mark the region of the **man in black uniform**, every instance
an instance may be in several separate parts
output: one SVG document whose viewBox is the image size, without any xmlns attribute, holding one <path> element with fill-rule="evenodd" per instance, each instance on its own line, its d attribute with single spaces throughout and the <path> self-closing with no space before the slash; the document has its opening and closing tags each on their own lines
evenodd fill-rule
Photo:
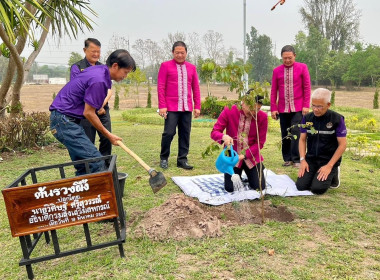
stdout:
<svg viewBox="0 0 380 280">
<path fill-rule="evenodd" d="M 76 76 L 82 71 L 87 68 L 91 66 L 98 65 L 102 64 L 99 62 L 101 50 L 101 43 L 97 39 L 93 38 L 89 38 L 85 40 L 85 45 L 83 50 L 85 54 L 85 58 L 75 63 L 71 66 L 70 75 L 71 80 Z M 100 153 L 104 156 L 111 155 L 112 149 L 112 145 L 110 141 L 101 133 L 95 129 L 87 119 L 83 119 L 80 123 L 91 142 L 95 144 L 96 132 L 98 133 L 100 141 L 99 149 Z M 111 133 L 111 121 L 109 111 L 108 101 L 112 95 L 112 91 L 109 90 L 102 107 L 97 112 L 98 117 L 105 128 Z M 108 159 L 105 163 L 107 168 L 109 164 L 109 160 Z"/>
<path fill-rule="evenodd" d="M 309 190 L 316 194 L 323 194 L 330 188 L 336 188 L 340 185 L 339 170 L 342 157 L 347 145 L 346 138 L 347 132 L 343 116 L 333 111 L 329 110 L 330 106 L 331 94 L 329 90 L 322 88 L 318 88 L 313 92 L 311 97 L 312 101 L 312 108 L 313 112 L 309 113 L 303 117 L 302 124 L 310 125 L 315 129 L 305 128 L 301 128 L 301 132 L 299 144 L 300 162 L 300 166 L 296 185 L 298 190 Z"/>
</svg>

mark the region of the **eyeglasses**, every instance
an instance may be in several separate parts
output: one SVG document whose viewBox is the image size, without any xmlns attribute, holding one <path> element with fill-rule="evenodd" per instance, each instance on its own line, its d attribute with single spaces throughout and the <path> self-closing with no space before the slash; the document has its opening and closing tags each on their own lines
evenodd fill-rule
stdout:
<svg viewBox="0 0 380 280">
<path fill-rule="evenodd" d="M 324 108 L 326 106 L 320 105 L 312 105 L 312 108 L 315 109 L 319 110 Z"/>
</svg>

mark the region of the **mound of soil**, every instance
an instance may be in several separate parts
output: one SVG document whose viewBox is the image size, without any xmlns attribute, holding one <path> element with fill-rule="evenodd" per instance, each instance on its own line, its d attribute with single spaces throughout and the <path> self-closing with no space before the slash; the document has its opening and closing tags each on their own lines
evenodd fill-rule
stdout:
<svg viewBox="0 0 380 280">
<path fill-rule="evenodd" d="M 183 194 L 173 194 L 165 203 L 148 211 L 143 217 L 134 230 L 134 236 L 139 237 L 146 236 L 151 239 L 156 240 L 162 240 L 169 239 L 182 240 L 188 238 L 217 237 L 223 235 L 222 227 L 249 224 L 262 224 L 261 201 L 242 202 L 225 204 L 221 206 L 209 206 L 202 204 L 197 200 L 186 196 Z M 289 222 L 294 220 L 294 215 L 290 212 L 284 206 L 276 207 L 271 206 L 271 201 L 265 200 L 264 207 L 265 219 L 275 220 L 282 222 Z M 132 221 L 137 219 L 132 215 Z"/>
<path fill-rule="evenodd" d="M 222 235 L 220 219 L 204 211 L 196 201 L 182 194 L 174 194 L 163 204 L 158 207 L 152 209 L 147 212 L 135 230 L 135 235 L 139 237 L 145 235 L 152 239 L 157 240 L 169 239 L 182 240 L 188 237 L 197 238 L 201 238 L 205 236 L 214 237 Z"/>
</svg>

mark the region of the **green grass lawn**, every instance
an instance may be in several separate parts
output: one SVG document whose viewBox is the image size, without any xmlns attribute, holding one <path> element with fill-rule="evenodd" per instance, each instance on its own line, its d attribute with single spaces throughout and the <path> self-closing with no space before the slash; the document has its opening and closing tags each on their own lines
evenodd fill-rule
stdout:
<svg viewBox="0 0 380 280">
<path fill-rule="evenodd" d="M 134 238 L 133 229 L 129 231 L 124 247 L 127 258 L 120 258 L 117 246 L 36 264 L 32 266 L 37 279 L 229 279 L 380 279 L 380 196 L 379 169 L 370 161 L 357 160 L 349 153 L 345 153 L 342 165 L 342 182 L 340 188 L 328 191 L 325 195 L 308 197 L 265 197 L 275 205 L 286 205 L 298 218 L 290 223 L 284 223 L 268 221 L 263 225 L 249 225 L 225 228 L 222 237 L 196 240 L 155 242 L 145 238 Z M 206 121 L 195 124 L 192 129 L 189 162 L 196 167 L 191 172 L 176 168 L 177 137 L 173 140 L 172 155 L 169 161 L 170 168 L 164 172 L 169 184 L 156 194 L 152 193 L 148 180 L 149 176 L 142 167 L 120 148 L 114 147 L 113 151 L 117 156 L 118 171 L 128 173 L 123 201 L 128 218 L 144 213 L 150 209 L 163 203 L 171 194 L 182 192 L 169 178 L 173 176 L 211 174 L 217 173 L 214 165 L 217 154 L 203 159 L 200 153 L 212 142 L 209 136 L 212 124 Z M 113 132 L 123 138 L 123 142 L 148 164 L 158 169 L 162 126 L 154 110 L 140 110 L 148 124 L 139 123 L 142 119 L 137 115 L 133 121 L 123 121 L 120 111 L 112 112 Z M 51 151 L 41 150 L 28 155 L 13 156 L 0 163 L 0 180 L 2 189 L 29 168 L 71 161 L 66 150 L 57 148 Z M 27 279 L 25 268 L 17 266 L 22 254 L 18 239 L 11 236 L 3 197 L 0 196 L 1 229 L 0 234 L 0 279 Z M 271 121 L 271 126 L 263 152 L 266 167 L 279 174 L 286 174 L 295 180 L 297 175 L 297 169 L 282 167 L 281 153 L 278 147 L 280 135 L 278 122 Z M 57 231 L 64 248 L 74 248 L 85 244 L 81 225 Z M 89 228 L 97 234 L 94 243 L 115 236 L 109 224 L 93 223 Z M 52 245 L 40 244 L 35 253 L 52 252 Z M 273 248 L 276 254 L 269 256 L 267 252 Z M 375 116 L 378 122 L 380 118 L 376 112 Z"/>
</svg>

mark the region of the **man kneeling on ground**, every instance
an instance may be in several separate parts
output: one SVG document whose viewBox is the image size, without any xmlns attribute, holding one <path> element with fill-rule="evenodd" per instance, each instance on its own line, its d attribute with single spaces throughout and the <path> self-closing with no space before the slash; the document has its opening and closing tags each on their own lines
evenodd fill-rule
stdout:
<svg viewBox="0 0 380 280">
<path fill-rule="evenodd" d="M 312 112 L 303 117 L 302 124 L 308 124 L 310 127 L 301 128 L 301 132 L 299 144 L 300 164 L 296 185 L 298 190 L 309 190 L 316 194 L 323 194 L 330 188 L 336 188 L 340 185 L 339 178 L 339 167 L 341 162 L 341 158 L 347 146 L 346 137 L 347 132 L 343 116 L 329 109 L 331 105 L 331 92 L 323 88 L 318 88 L 313 92 L 311 97 L 312 101 Z M 310 129 L 312 126 L 315 130 Z"/>
</svg>

